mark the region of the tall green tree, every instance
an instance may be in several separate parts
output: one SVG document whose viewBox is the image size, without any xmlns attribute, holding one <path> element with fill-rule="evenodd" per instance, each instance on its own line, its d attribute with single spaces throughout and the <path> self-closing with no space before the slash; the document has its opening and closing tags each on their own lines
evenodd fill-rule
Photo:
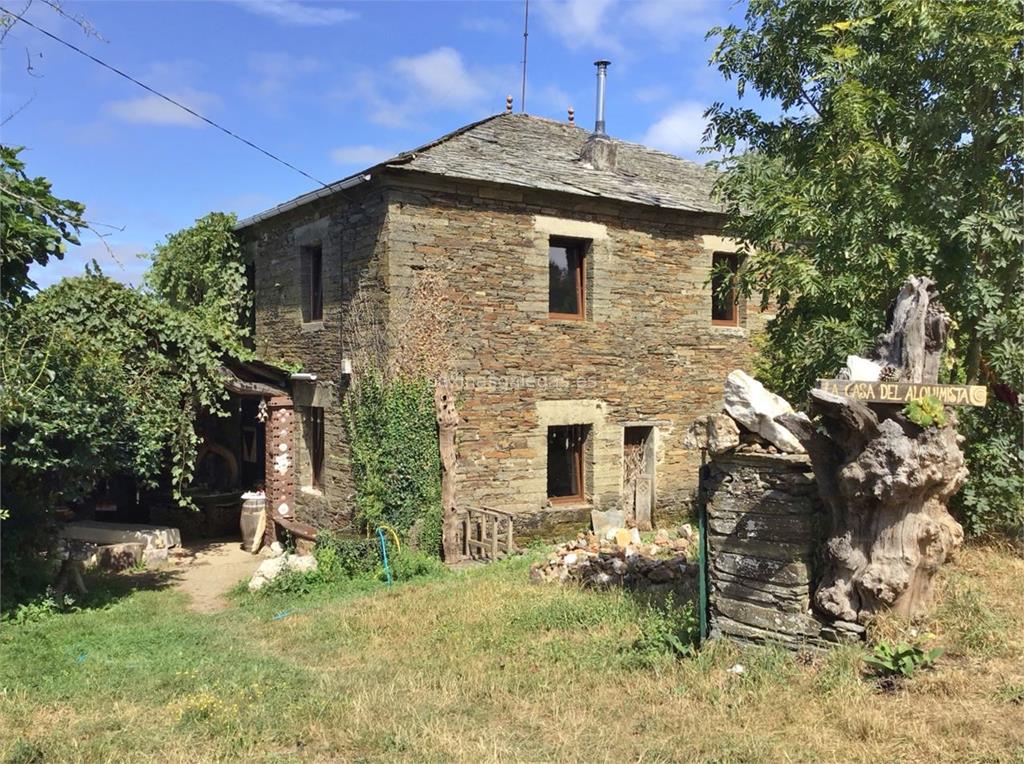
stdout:
<svg viewBox="0 0 1024 764">
<path fill-rule="evenodd" d="M 744 242 L 746 261 L 739 280 L 742 292 L 778 306 L 767 333 L 761 373 L 769 384 L 794 400 L 802 400 L 816 377 L 834 375 L 848 353 L 864 352 L 883 325 L 886 308 L 905 276 L 918 273 L 934 277 L 953 320 L 946 373 L 950 379 L 998 384 L 1007 401 L 1024 388 L 1024 190 L 1022 183 L 1024 4 L 1021 0 L 749 0 L 744 23 L 711 30 L 719 42 L 712 61 L 726 78 L 735 81 L 740 99 L 752 89 L 762 100 L 757 108 L 716 104 L 709 110 L 708 147 L 722 154 L 719 193 L 729 212 L 731 232 Z M 998 400 L 992 404 L 1010 481 L 1024 470 L 1020 410 Z M 985 428 L 973 428 L 985 442 L 992 443 L 993 412 L 988 411 Z M 1024 509 L 1019 501 L 1010 513 L 1020 525 Z M 968 446 L 978 472 L 984 455 Z M 1024 476 L 1014 484 L 1024 496 Z"/>
<path fill-rule="evenodd" d="M 78 245 L 78 232 L 88 225 L 83 218 L 84 206 L 77 202 L 56 197 L 51 193 L 51 184 L 46 178 L 29 176 L 19 155 L 23 149 L 0 145 L 0 305 L 8 306 L 25 298 L 36 286 L 29 274 L 30 265 L 45 266 L 51 257 L 61 259 L 69 245 Z"/>
<path fill-rule="evenodd" d="M 213 212 L 199 219 L 191 226 L 168 236 L 165 241 L 154 248 L 151 265 L 146 274 L 146 283 L 162 301 L 180 311 L 188 313 L 218 346 L 239 356 L 248 356 L 249 325 L 248 318 L 252 303 L 252 297 L 247 287 L 245 267 L 239 242 L 233 231 L 237 218 L 233 213 Z"/>
</svg>

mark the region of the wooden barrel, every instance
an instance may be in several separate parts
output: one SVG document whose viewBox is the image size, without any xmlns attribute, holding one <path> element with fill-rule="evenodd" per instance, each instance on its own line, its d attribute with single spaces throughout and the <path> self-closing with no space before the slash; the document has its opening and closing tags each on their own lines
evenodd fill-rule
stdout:
<svg viewBox="0 0 1024 764">
<path fill-rule="evenodd" d="M 242 539 L 242 549 L 255 554 L 261 546 L 266 525 L 266 517 L 265 513 L 266 503 L 265 497 L 248 494 L 243 496 L 242 506 L 240 518 L 240 527 Z"/>
</svg>

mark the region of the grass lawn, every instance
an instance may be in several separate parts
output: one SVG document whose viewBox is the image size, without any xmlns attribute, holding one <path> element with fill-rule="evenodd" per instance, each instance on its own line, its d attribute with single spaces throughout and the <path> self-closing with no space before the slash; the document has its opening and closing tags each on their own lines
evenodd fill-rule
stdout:
<svg viewBox="0 0 1024 764">
<path fill-rule="evenodd" d="M 0 762 L 247 761 L 549 761 L 1024 762 L 1024 559 L 996 548 L 970 548 L 941 576 L 942 603 L 930 628 L 947 651 L 932 671 L 922 672 L 895 692 L 884 692 L 860 676 L 860 650 L 843 647 L 821 657 L 711 643 L 695 657 L 676 660 L 647 639 L 664 621 L 628 596 L 529 584 L 527 558 L 387 589 L 367 581 L 309 594 L 238 598 L 233 608 L 209 616 L 188 612 L 183 595 L 171 589 L 128 590 L 128 576 L 106 583 L 106 605 L 18 626 L 0 626 Z M 739 662 L 746 669 L 739 675 L 726 670 Z"/>
</svg>

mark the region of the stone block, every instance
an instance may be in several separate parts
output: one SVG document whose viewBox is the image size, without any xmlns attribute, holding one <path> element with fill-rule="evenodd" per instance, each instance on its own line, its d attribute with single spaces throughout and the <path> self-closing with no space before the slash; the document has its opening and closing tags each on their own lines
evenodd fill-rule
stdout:
<svg viewBox="0 0 1024 764">
<path fill-rule="evenodd" d="M 100 546 L 96 553 L 96 565 L 100 568 L 112 571 L 123 571 L 143 564 L 146 545 L 140 542 L 128 542 L 123 543 Z"/>
</svg>

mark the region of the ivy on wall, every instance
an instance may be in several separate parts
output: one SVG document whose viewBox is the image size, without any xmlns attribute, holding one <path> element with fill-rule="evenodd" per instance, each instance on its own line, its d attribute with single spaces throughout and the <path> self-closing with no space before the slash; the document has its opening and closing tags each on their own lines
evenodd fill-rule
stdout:
<svg viewBox="0 0 1024 764">
<path fill-rule="evenodd" d="M 440 466 L 433 397 L 433 383 L 427 380 L 385 379 L 380 374 L 372 373 L 363 378 L 346 398 L 344 406 L 350 442 L 357 497 L 356 521 L 364 530 L 389 525 L 424 551 L 439 555 L 441 542 Z"/>
</svg>

